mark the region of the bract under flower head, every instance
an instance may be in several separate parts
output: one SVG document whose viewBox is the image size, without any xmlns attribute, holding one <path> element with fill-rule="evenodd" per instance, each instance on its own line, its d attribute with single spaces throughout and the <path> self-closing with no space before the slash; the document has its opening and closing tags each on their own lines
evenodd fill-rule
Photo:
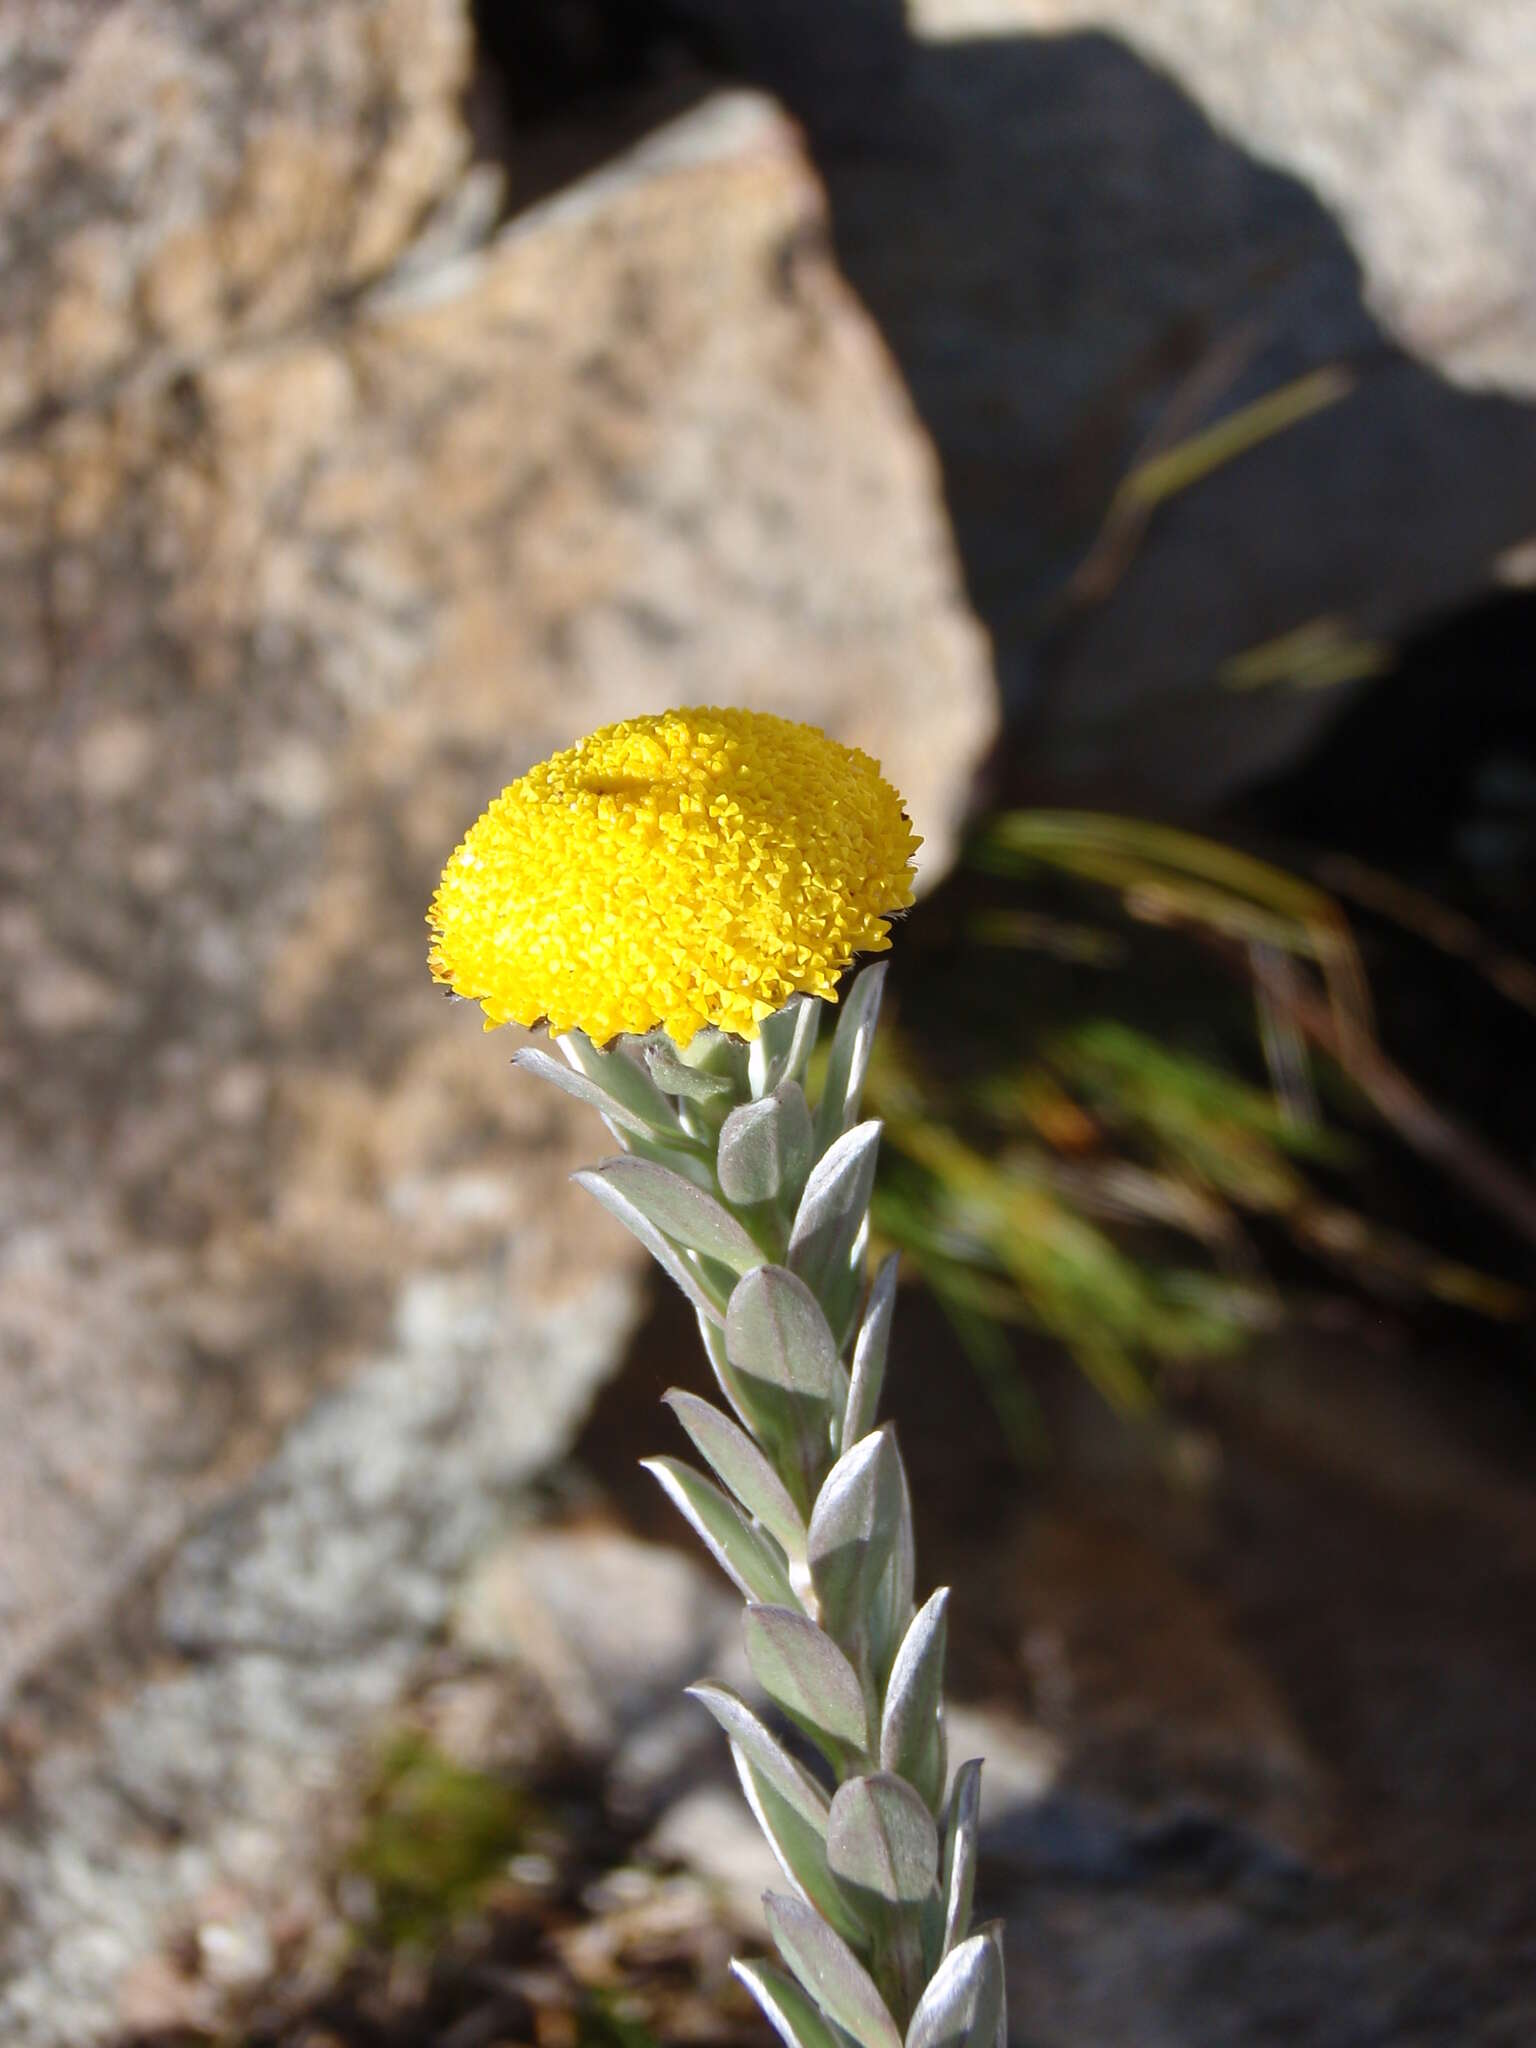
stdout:
<svg viewBox="0 0 1536 2048">
<path fill-rule="evenodd" d="M 481 1005 L 491 1025 L 546 1021 L 556 1033 L 579 1029 L 597 1043 L 662 1028 L 681 1046 L 706 1025 L 754 1038 L 760 1021 L 799 991 L 829 999 L 855 954 L 889 946 L 887 915 L 912 901 L 912 858 L 920 842 L 875 760 L 805 724 L 746 710 L 684 709 L 610 725 L 532 769 L 493 800 L 449 861 L 427 917 L 436 937 L 429 960 L 433 976 Z"/>
</svg>

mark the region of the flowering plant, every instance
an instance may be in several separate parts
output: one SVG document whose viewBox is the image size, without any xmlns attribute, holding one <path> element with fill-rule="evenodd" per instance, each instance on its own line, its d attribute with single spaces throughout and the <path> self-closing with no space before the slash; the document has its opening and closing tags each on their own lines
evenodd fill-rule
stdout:
<svg viewBox="0 0 1536 2048">
<path fill-rule="evenodd" d="M 547 1022 L 566 1063 L 526 1047 L 516 1061 L 597 1110 L 624 1151 L 576 1178 L 641 1241 L 691 1301 L 724 1407 L 675 1389 L 665 1398 L 714 1479 L 670 1456 L 645 1463 L 744 1598 L 746 1654 L 762 1692 L 803 1740 L 798 1755 L 742 1697 L 712 1681 L 690 1689 L 726 1733 L 747 1800 L 793 1891 L 764 1896 L 769 1929 L 782 1962 L 733 1965 L 788 2048 L 1002 2048 L 1007 2033 L 998 1928 L 971 1931 L 981 1764 L 947 1770 L 943 1698 L 947 1588 L 917 1604 L 909 1485 L 891 1425 L 877 1421 L 895 1297 L 894 1257 L 866 1283 L 870 1201 L 880 1125 L 858 1117 L 885 969 L 861 973 L 842 1006 L 817 1102 L 807 1101 L 806 1076 L 822 1013 L 856 954 L 889 946 L 889 915 L 909 904 L 916 836 L 876 762 L 808 727 L 758 712 L 689 709 L 611 726 L 530 771 L 491 804 L 450 860 L 430 912 L 433 975 L 483 1006 L 488 1024 Z"/>
</svg>

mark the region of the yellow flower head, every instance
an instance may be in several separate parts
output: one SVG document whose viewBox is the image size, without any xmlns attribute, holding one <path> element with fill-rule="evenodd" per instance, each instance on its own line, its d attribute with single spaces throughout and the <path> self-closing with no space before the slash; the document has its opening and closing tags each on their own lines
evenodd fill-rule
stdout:
<svg viewBox="0 0 1536 2048">
<path fill-rule="evenodd" d="M 434 977 L 481 1004 L 491 1025 L 546 1021 L 557 1034 L 579 1028 L 597 1043 L 662 1027 L 681 1046 L 706 1024 L 752 1039 L 761 1020 L 799 991 L 833 999 L 838 978 L 857 952 L 888 947 L 887 915 L 912 901 L 912 858 L 920 842 L 876 761 L 804 724 L 745 710 L 685 709 L 610 725 L 532 769 L 493 800 L 448 863 L 427 918 L 436 938 L 429 960 Z"/>
</svg>

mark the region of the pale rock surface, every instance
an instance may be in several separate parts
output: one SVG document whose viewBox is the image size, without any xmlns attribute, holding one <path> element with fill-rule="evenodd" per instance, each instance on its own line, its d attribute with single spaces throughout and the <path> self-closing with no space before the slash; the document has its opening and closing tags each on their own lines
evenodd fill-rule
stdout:
<svg viewBox="0 0 1536 2048">
<path fill-rule="evenodd" d="M 1335 214 L 1362 264 L 1368 304 L 1404 347 L 1460 379 L 1536 396 L 1536 172 L 1529 141 L 1536 124 L 1536 13 L 1522 0 L 1354 0 L 1347 6 L 1298 6 L 1291 0 L 971 0 L 909 0 L 913 32 L 929 40 L 1100 29 L 1114 33 L 1178 80 L 1223 130 L 1265 159 L 1303 179 Z"/>
<path fill-rule="evenodd" d="M 612 1757 L 627 1736 L 652 1730 L 676 1703 L 681 1689 L 706 1673 L 743 1682 L 745 1662 L 737 1643 L 741 1602 L 722 1578 L 673 1548 L 639 1542 L 614 1529 L 597 1526 L 526 1531 L 485 1556 L 463 1589 L 455 1621 L 455 1640 L 470 1654 L 516 1664 L 544 1689 L 569 1742 L 602 1758 Z M 702 1729 L 713 1726 L 700 1708 L 688 1707 L 685 1715 Z"/>
<path fill-rule="evenodd" d="M 335 318 L 348 295 L 393 266 L 455 183 L 469 150 L 457 107 L 473 58 L 468 12 L 455 0 L 352 0 L 317 8 L 302 0 L 275 0 L 256 9 L 221 0 L 186 9 L 164 0 L 37 0 L 0 42 L 0 277 L 8 313 L 0 355 L 0 425 L 12 425 L 130 378 L 158 378 L 236 340 L 275 335 L 315 317 Z"/>
<path fill-rule="evenodd" d="M 107 1654 L 97 1647 L 79 1680 L 36 1693 L 19 1727 L 36 1752 L 26 1829 L 0 1836 L 0 1883 L 18 1904 L 4 1943 L 0 2033 L 17 2047 L 94 2040 L 112 2028 L 125 1982 L 163 1947 L 188 1934 L 214 1959 L 199 1985 L 175 1979 L 184 2020 L 215 2024 L 221 1995 L 258 1978 L 269 1925 L 298 1915 L 326 1916 L 315 1863 L 339 1837 L 346 1801 L 426 1645 L 448 1620 L 463 1571 L 491 1540 L 518 1488 L 567 1449 L 635 1311 L 632 1282 L 613 1271 L 557 1306 L 539 1307 L 514 1254 L 454 1279 L 419 1277 L 404 1288 L 392 1344 L 290 1428 L 259 1475 L 189 1536 Z"/>
</svg>

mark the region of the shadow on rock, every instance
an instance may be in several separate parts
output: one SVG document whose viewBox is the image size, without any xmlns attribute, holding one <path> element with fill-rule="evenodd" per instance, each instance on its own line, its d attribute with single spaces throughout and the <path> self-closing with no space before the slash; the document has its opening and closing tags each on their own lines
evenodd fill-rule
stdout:
<svg viewBox="0 0 1536 2048">
<path fill-rule="evenodd" d="M 717 61 L 779 92 L 802 122 L 830 197 L 838 260 L 878 322 L 936 450 L 970 599 L 992 638 L 1010 727 L 995 771 L 1003 794 L 1177 809 L 1204 807 L 1296 755 L 1358 681 L 1388 665 L 1408 627 L 1488 586 L 1493 559 L 1536 527 L 1536 407 L 1459 388 L 1397 347 L 1364 305 L 1360 267 L 1337 222 L 1306 187 L 1220 134 L 1181 87 L 1108 34 L 1003 35 L 929 42 L 907 32 L 898 0 L 794 1 L 753 15 L 709 0 L 678 0 L 671 10 L 709 38 Z"/>
</svg>

